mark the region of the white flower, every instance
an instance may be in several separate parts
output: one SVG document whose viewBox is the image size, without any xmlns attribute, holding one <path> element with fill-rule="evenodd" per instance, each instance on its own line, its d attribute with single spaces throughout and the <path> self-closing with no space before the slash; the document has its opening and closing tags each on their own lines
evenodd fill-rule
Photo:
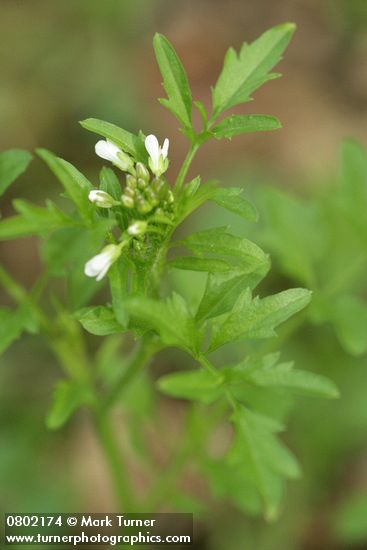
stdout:
<svg viewBox="0 0 367 550">
<path fill-rule="evenodd" d="M 123 171 L 133 171 L 133 161 L 131 157 L 125 153 L 114 143 L 107 139 L 98 141 L 95 146 L 95 151 L 98 156 L 102 158 L 111 162 Z"/>
<path fill-rule="evenodd" d="M 151 135 L 147 136 L 145 140 L 145 146 L 147 151 L 149 155 L 149 165 L 152 171 L 156 177 L 160 177 L 168 168 L 169 162 L 167 156 L 168 156 L 169 142 L 168 138 L 165 139 L 162 147 L 160 147 L 158 140 L 155 135 Z"/>
<path fill-rule="evenodd" d="M 97 255 L 93 257 L 85 264 L 84 273 L 89 277 L 95 277 L 97 281 L 100 281 L 106 274 L 111 266 L 118 258 L 121 254 L 122 244 L 118 245 L 110 244 L 103 248 L 101 252 Z"/>
<path fill-rule="evenodd" d="M 114 200 L 112 196 L 105 192 L 101 190 L 97 190 L 95 189 L 90 191 L 88 197 L 91 202 L 95 203 L 98 207 L 103 208 L 111 208 L 112 206 L 120 204 L 118 201 Z"/>
<path fill-rule="evenodd" d="M 131 224 L 129 225 L 128 230 L 128 234 L 132 236 L 136 236 L 141 235 L 145 233 L 148 225 L 146 221 L 139 220 L 141 221 L 135 221 Z"/>
</svg>

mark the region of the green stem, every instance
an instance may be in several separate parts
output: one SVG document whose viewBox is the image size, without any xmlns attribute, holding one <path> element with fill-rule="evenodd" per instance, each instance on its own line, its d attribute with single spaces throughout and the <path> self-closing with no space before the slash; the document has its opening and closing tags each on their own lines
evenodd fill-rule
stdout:
<svg viewBox="0 0 367 550">
<path fill-rule="evenodd" d="M 133 512 L 135 509 L 135 502 L 130 481 L 127 472 L 127 468 L 123 461 L 122 453 L 116 443 L 116 439 L 107 416 L 102 412 L 97 409 L 94 415 L 94 424 L 97 435 L 104 453 L 109 468 L 110 476 L 117 499 L 118 508 L 120 513 L 125 512 Z"/>
<path fill-rule="evenodd" d="M 184 183 L 187 174 L 194 157 L 199 147 L 199 143 L 193 143 L 191 146 L 179 172 L 175 185 L 175 191 L 178 196 Z"/>
<path fill-rule="evenodd" d="M 151 337 L 145 337 L 138 345 L 130 363 L 120 378 L 115 384 L 112 390 L 106 397 L 102 405 L 102 409 L 105 411 L 112 407 L 122 394 L 135 376 L 149 360 L 155 352 L 156 353 L 159 349 L 160 345 L 156 342 L 152 341 Z"/>
</svg>

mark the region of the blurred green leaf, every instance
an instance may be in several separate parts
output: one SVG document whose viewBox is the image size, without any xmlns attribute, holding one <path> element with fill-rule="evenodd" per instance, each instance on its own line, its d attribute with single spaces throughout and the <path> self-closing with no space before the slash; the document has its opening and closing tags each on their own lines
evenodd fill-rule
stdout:
<svg viewBox="0 0 367 550">
<path fill-rule="evenodd" d="M 6 308 L 0 308 L 0 355 L 16 340 L 20 337 L 23 331 L 27 330 L 31 320 L 33 326 L 33 323 L 28 307 L 25 305 L 14 310 Z"/>
<path fill-rule="evenodd" d="M 223 378 L 218 371 L 217 377 L 214 373 L 208 372 L 202 369 L 172 373 L 161 377 L 158 381 L 158 388 L 164 393 L 173 397 L 199 401 L 208 404 L 219 398 L 224 391 L 222 386 Z"/>
<path fill-rule="evenodd" d="M 357 356 L 363 354 L 367 351 L 367 305 L 364 300 L 351 295 L 343 294 L 331 300 L 329 315 L 341 344 L 348 353 Z"/>
<path fill-rule="evenodd" d="M 46 427 L 51 430 L 56 430 L 62 427 L 79 407 L 85 404 L 90 400 L 85 388 L 80 386 L 77 382 L 69 380 L 63 380 L 58 382 L 54 390 L 52 404 L 46 416 Z"/>
<path fill-rule="evenodd" d="M 102 336 L 122 332 L 124 331 L 123 327 L 119 324 L 111 307 L 97 306 L 95 307 L 86 307 L 74 313 L 74 317 L 80 322 L 83 328 L 92 334 Z"/>
<path fill-rule="evenodd" d="M 278 129 L 282 127 L 280 122 L 276 117 L 265 115 L 231 115 L 212 128 L 211 131 L 217 139 L 224 138 L 230 139 L 233 137 L 241 134 L 250 132 L 267 131 Z"/>
<path fill-rule="evenodd" d="M 217 117 L 222 112 L 238 104 L 248 102 L 251 98 L 251 94 L 266 82 L 280 75 L 269 72 L 279 61 L 295 30 L 295 24 L 286 23 L 277 26 L 267 31 L 251 44 L 244 43 L 239 54 L 231 47 L 226 54 L 222 71 L 212 93 L 213 101 L 213 118 Z"/>
<path fill-rule="evenodd" d="M 84 220 L 89 221 L 91 217 L 91 204 L 88 198 L 88 193 L 93 187 L 86 177 L 70 163 L 62 159 L 57 157 L 51 152 L 44 149 L 37 149 L 37 153 L 44 161 L 59 180 L 69 197 L 75 204 L 81 216 Z"/>
<path fill-rule="evenodd" d="M 214 202 L 232 212 L 250 221 L 257 221 L 258 217 L 257 209 L 247 200 L 240 196 L 243 191 L 242 188 L 231 187 L 229 188 L 222 188 L 216 189 L 210 199 Z"/>
<path fill-rule="evenodd" d="M 0 152 L 0 197 L 11 184 L 16 179 L 26 170 L 33 156 L 29 152 L 21 150 L 10 150 L 6 151 Z"/>
<path fill-rule="evenodd" d="M 293 370 L 293 363 L 284 363 L 276 366 L 260 369 L 250 375 L 249 379 L 257 385 L 265 387 L 281 387 L 302 393 L 327 398 L 337 398 L 339 395 L 339 391 L 333 382 L 326 377 L 310 372 L 299 370 Z"/>
<path fill-rule="evenodd" d="M 66 215 L 54 205 L 52 201 L 46 201 L 46 208 L 39 207 L 23 200 L 18 199 L 13 201 L 13 205 L 20 215 L 13 216 L 0 221 L 0 240 L 7 240 L 35 234 L 40 235 L 46 235 L 60 228 L 75 226 L 78 222 L 72 218 Z"/>
<path fill-rule="evenodd" d="M 111 141 L 121 148 L 125 152 L 129 154 L 137 161 L 147 163 L 148 155 L 145 149 L 144 142 L 142 138 L 131 133 L 111 123 L 97 119 L 90 118 L 80 122 L 82 127 Z"/>
<path fill-rule="evenodd" d="M 192 95 L 185 70 L 173 47 L 164 35 L 156 33 L 154 37 L 153 44 L 156 57 L 164 82 L 164 87 L 169 99 L 161 99 L 160 102 L 174 114 L 186 128 L 191 128 L 192 104 Z"/>
<path fill-rule="evenodd" d="M 219 259 L 206 258 L 186 257 L 177 257 L 169 262 L 168 266 L 183 270 L 196 271 L 214 273 L 218 272 L 223 273 L 231 271 L 231 267 L 229 263 Z"/>
<path fill-rule="evenodd" d="M 283 478 L 297 478 L 301 474 L 297 461 L 287 448 L 277 440 L 274 434 L 282 430 L 282 426 L 271 419 L 258 414 L 240 406 L 231 417 L 235 426 L 236 436 L 233 447 L 230 452 L 229 460 L 233 467 L 241 468 L 243 464 L 251 468 L 252 479 L 261 497 L 266 517 L 270 520 L 275 518 L 278 513 L 282 493 L 281 484 Z"/>
</svg>

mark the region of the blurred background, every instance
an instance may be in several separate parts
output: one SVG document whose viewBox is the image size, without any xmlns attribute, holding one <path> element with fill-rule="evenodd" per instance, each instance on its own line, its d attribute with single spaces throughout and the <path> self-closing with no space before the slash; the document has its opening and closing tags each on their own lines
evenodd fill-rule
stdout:
<svg viewBox="0 0 367 550">
<path fill-rule="evenodd" d="M 0 126 L 0 149 L 46 147 L 76 165 L 94 182 L 102 165 L 94 153 L 95 138 L 79 126 L 77 121 L 90 117 L 107 120 L 136 133 L 140 129 L 170 138 L 170 177 L 174 177 L 186 152 L 186 139 L 178 133 L 177 122 L 155 99 L 164 95 L 152 48 L 153 32 L 163 32 L 174 45 L 187 70 L 194 97 L 210 107 L 210 90 L 221 68 L 224 53 L 230 45 L 238 48 L 244 40 L 251 41 L 269 27 L 285 21 L 294 21 L 299 27 L 280 67 L 283 77 L 266 85 L 255 94 L 255 101 L 237 112 L 275 114 L 284 125 L 281 131 L 238 137 L 231 142 L 206 144 L 192 166 L 192 174 L 201 173 L 205 179 L 218 177 L 229 184 L 248 187 L 255 203 L 262 207 L 261 189 L 266 185 L 309 201 L 323 193 L 332 193 L 339 174 L 339 155 L 342 139 L 350 136 L 367 144 L 367 8 L 365 0 L 225 0 L 103 0 L 65 0 L 61 2 L 14 0 L 0 0 Z M 206 504 L 197 548 L 276 550 L 337 550 L 367 548 L 367 454 L 367 367 L 364 353 L 348 353 L 327 323 L 321 330 L 309 325 L 297 333 L 285 353 L 297 359 L 297 366 L 326 373 L 344 389 L 340 403 L 301 402 L 296 407 L 287 439 L 304 467 L 304 478 L 288 487 L 280 522 L 269 526 L 261 519 L 251 519 L 242 509 L 208 497 L 205 482 L 200 479 L 199 490 Z M 60 373 L 53 359 L 40 340 L 27 335 L 1 357 L 0 384 L 0 507 L 6 511 L 104 511 L 113 509 L 112 495 L 100 452 L 86 418 L 81 414 L 60 432 L 48 433 L 43 420 L 53 385 Z M 56 181 L 38 159 L 7 192 L 1 206 L 2 217 L 12 213 L 11 200 L 20 196 L 41 204 L 46 196 L 59 194 Z M 35 281 L 40 270 L 37 239 L 26 239 L 0 244 L 1 262 L 27 288 Z M 235 231 L 246 234 L 274 254 L 274 269 L 268 288 L 285 287 L 300 282 L 296 275 L 287 272 L 261 227 L 247 227 L 246 223 L 230 220 Z M 192 227 L 229 221 L 216 210 L 206 209 L 192 220 Z M 161 407 L 173 435 L 181 412 L 172 402 L 162 402 Z M 366 292 L 362 273 L 358 285 L 362 297 Z M 187 485 L 196 485 L 189 475 Z M 315 244 L 319 235 L 312 233 Z"/>
</svg>

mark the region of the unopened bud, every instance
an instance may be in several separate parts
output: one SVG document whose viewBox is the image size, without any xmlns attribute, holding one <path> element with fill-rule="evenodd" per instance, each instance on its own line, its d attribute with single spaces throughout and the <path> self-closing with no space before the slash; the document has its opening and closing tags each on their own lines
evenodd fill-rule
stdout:
<svg viewBox="0 0 367 550">
<path fill-rule="evenodd" d="M 150 179 L 150 175 L 148 170 L 144 164 L 140 162 L 139 161 L 136 165 L 136 173 L 137 177 L 147 182 L 148 183 Z"/>
<path fill-rule="evenodd" d="M 137 181 L 135 177 L 133 175 L 129 174 L 126 177 L 126 186 L 132 189 L 135 189 L 137 186 Z"/>
<path fill-rule="evenodd" d="M 153 190 L 150 187 L 146 189 L 146 196 L 149 201 L 153 207 L 157 206 L 159 204 L 159 200 Z"/>
<path fill-rule="evenodd" d="M 136 202 L 136 207 L 139 213 L 142 214 L 146 214 L 150 212 L 153 208 L 153 207 L 151 204 L 141 197 L 137 197 Z"/>
<path fill-rule="evenodd" d="M 142 235 L 146 232 L 147 228 L 148 225 L 146 221 L 138 220 L 129 225 L 128 230 L 127 230 L 129 235 L 133 236 L 137 236 Z"/>
<path fill-rule="evenodd" d="M 106 192 L 101 190 L 91 190 L 89 193 L 88 197 L 91 202 L 95 203 L 98 207 L 103 208 L 111 208 L 111 207 L 119 204 L 119 202 L 113 199 L 113 197 Z"/>
<path fill-rule="evenodd" d="M 121 201 L 124 206 L 129 209 L 135 208 L 134 207 L 134 202 L 133 198 L 125 194 L 124 193 L 121 197 Z"/>
<path fill-rule="evenodd" d="M 145 180 L 141 178 L 139 178 L 138 181 L 138 185 L 139 189 L 143 190 L 144 189 L 148 186 L 148 182 Z"/>
</svg>

